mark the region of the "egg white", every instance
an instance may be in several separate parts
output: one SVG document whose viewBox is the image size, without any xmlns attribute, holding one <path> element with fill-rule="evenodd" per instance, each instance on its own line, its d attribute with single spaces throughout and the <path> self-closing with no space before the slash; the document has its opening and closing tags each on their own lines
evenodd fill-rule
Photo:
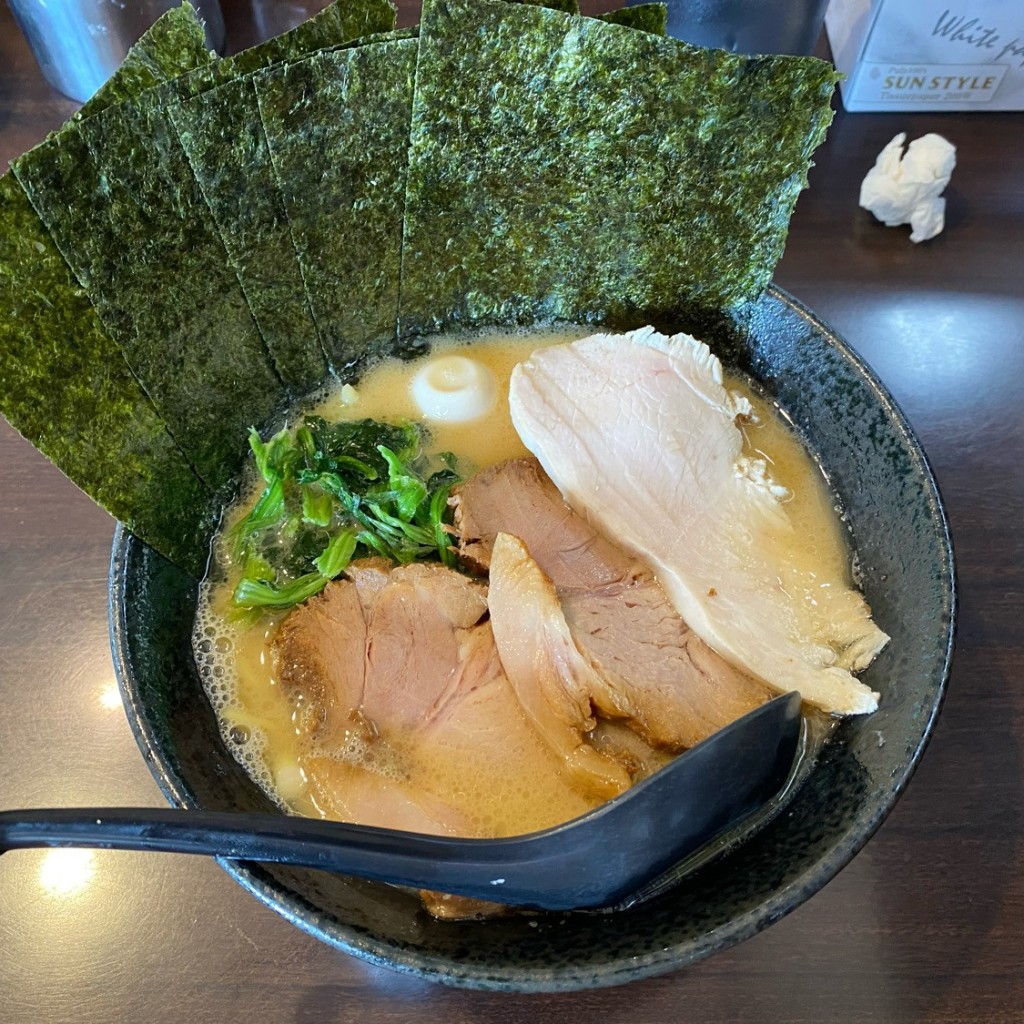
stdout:
<svg viewBox="0 0 1024 1024">
<path fill-rule="evenodd" d="M 413 378 L 410 386 L 413 399 L 425 419 L 429 421 L 449 423 L 463 423 L 482 418 L 495 407 L 498 397 L 497 379 L 490 369 L 476 360 L 461 355 L 445 354 L 430 360 Z"/>
</svg>

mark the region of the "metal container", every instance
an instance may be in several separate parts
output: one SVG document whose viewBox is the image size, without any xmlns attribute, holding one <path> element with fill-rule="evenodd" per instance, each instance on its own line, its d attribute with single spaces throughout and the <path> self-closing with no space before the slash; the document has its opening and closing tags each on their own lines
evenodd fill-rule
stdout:
<svg viewBox="0 0 1024 1024">
<path fill-rule="evenodd" d="M 120 65 L 129 49 L 161 14 L 180 5 L 181 0 L 8 0 L 12 13 L 27 39 L 44 75 L 51 85 L 70 98 L 83 102 L 91 97 Z M 224 23 L 218 0 L 191 0 L 205 22 L 207 42 L 211 48 L 220 51 L 224 41 Z"/>
<path fill-rule="evenodd" d="M 669 35 L 700 46 L 716 48 L 743 54 L 782 54 L 805 55 L 812 53 L 821 34 L 828 0 L 667 0 L 668 11 L 667 30 Z M 628 0 L 629 6 L 646 0 Z"/>
</svg>

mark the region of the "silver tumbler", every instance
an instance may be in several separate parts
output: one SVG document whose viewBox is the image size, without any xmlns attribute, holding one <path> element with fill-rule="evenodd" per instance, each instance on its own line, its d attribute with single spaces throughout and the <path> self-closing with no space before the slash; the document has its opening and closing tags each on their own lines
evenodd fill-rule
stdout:
<svg viewBox="0 0 1024 1024">
<path fill-rule="evenodd" d="M 667 0 L 668 12 L 667 31 L 669 35 L 700 46 L 716 48 L 744 54 L 781 54 L 806 55 L 812 52 L 821 34 L 828 0 Z M 629 6 L 645 0 L 628 0 Z"/>
<path fill-rule="evenodd" d="M 181 0 L 8 0 L 13 15 L 25 35 L 46 79 L 63 94 L 82 102 L 91 97 L 119 66 L 131 45 L 165 12 L 180 5 Z M 224 23 L 218 0 L 191 0 L 205 23 L 208 46 L 219 51 L 224 42 Z"/>
</svg>

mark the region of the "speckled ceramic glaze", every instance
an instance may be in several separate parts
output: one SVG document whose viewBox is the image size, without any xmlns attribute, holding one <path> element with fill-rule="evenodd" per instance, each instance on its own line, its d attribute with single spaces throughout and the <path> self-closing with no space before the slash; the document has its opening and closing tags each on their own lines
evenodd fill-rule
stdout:
<svg viewBox="0 0 1024 1024">
<path fill-rule="evenodd" d="M 832 331 L 787 295 L 773 289 L 758 303 L 749 340 L 718 347 L 723 359 L 749 372 L 776 397 L 808 440 L 846 509 L 870 606 L 892 641 L 863 678 L 883 699 L 876 714 L 844 722 L 786 812 L 732 852 L 694 873 L 664 894 L 631 909 L 607 913 L 560 913 L 469 923 L 441 923 L 427 916 L 416 897 L 397 890 L 308 870 L 225 863 L 225 868 L 260 899 L 315 936 L 375 963 L 456 985 L 523 991 L 560 990 L 613 985 L 679 968 L 755 934 L 809 898 L 838 872 L 871 836 L 903 790 L 930 734 L 947 679 L 954 631 L 954 571 L 946 520 L 925 456 L 889 394 Z M 269 811 L 270 803 L 234 760 L 222 741 L 193 664 L 189 642 L 197 584 L 123 531 L 115 539 L 110 582 L 111 636 L 124 701 L 141 748 L 167 798 L 177 806 Z"/>
</svg>

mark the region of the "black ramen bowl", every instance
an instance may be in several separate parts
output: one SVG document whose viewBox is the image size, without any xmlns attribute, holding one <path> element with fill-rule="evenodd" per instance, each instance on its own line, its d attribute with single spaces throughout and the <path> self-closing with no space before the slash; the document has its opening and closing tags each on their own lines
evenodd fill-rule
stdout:
<svg viewBox="0 0 1024 1024">
<path fill-rule="evenodd" d="M 717 347 L 720 357 L 758 380 L 792 418 L 842 501 L 857 553 L 862 584 L 876 620 L 893 639 L 862 678 L 883 696 L 876 714 L 843 721 L 787 809 L 756 834 L 654 898 L 625 910 L 512 916 L 480 922 L 444 923 L 427 916 L 415 894 L 317 871 L 240 862 L 224 862 L 225 869 L 258 898 L 308 932 L 365 960 L 454 985 L 521 991 L 552 991 L 612 985 L 676 969 L 747 938 L 784 916 L 826 884 L 860 849 L 883 820 L 908 782 L 932 729 L 948 676 L 954 634 L 955 584 L 950 540 L 940 497 L 920 445 L 887 391 L 835 333 L 786 294 L 772 288 L 758 304 L 749 338 Z M 190 641 L 198 584 L 121 529 L 115 537 L 110 579 L 110 625 L 117 673 L 131 724 L 151 770 L 171 804 L 220 810 L 274 810 L 225 746 L 193 663 Z"/>
</svg>

